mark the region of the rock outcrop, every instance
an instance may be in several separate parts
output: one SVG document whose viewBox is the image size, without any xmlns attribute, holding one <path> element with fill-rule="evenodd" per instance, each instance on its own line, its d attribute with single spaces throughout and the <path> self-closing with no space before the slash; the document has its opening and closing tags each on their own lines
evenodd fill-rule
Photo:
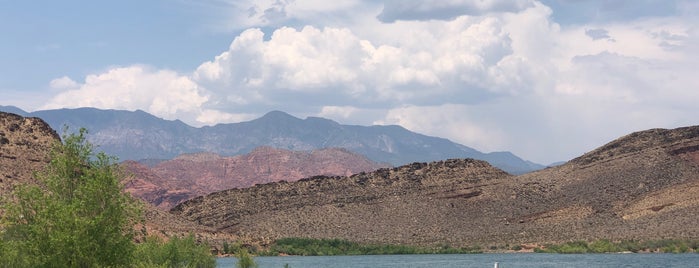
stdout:
<svg viewBox="0 0 699 268">
<path fill-rule="evenodd" d="M 11 192 L 14 185 L 22 183 L 35 183 L 31 173 L 42 168 L 49 162 L 49 152 L 54 143 L 60 141 L 59 135 L 42 120 L 38 118 L 26 118 L 15 114 L 0 112 L 0 195 L 6 196 Z"/>
</svg>

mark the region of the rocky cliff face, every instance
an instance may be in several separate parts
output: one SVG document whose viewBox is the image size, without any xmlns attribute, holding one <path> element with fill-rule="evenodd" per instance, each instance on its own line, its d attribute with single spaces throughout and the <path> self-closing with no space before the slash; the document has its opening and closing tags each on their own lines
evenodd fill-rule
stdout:
<svg viewBox="0 0 699 268">
<path fill-rule="evenodd" d="M 341 238 L 363 242 L 418 244 L 485 245 L 502 245 L 506 243 L 536 243 L 602 239 L 620 240 L 631 239 L 699 238 L 699 229 L 694 227 L 699 220 L 699 133 L 699 126 L 669 130 L 652 130 L 630 134 L 560 166 L 518 176 L 511 176 L 480 161 L 470 160 L 453 160 L 424 164 L 420 163 L 345 177 L 315 177 L 292 183 L 272 183 L 245 189 L 229 190 L 194 199 L 175 207 L 172 212 L 191 220 L 227 233 L 268 238 L 292 237 Z"/>
<path fill-rule="evenodd" d="M 128 161 L 123 164 L 131 178 L 125 188 L 134 195 L 143 199 L 160 208 L 169 209 L 183 201 L 202 195 L 233 188 L 246 188 L 254 185 L 278 181 L 295 181 L 303 178 L 317 175 L 336 176 L 348 176 L 356 173 L 372 171 L 386 166 L 371 161 L 362 156 L 343 149 L 332 148 L 310 151 L 292 151 L 266 147 L 260 147 L 245 155 L 230 157 L 224 157 L 211 153 L 199 153 L 182 155 L 174 159 L 161 162 L 151 167 L 132 161 Z"/>
<path fill-rule="evenodd" d="M 49 162 L 49 152 L 54 143 L 60 141 L 59 135 L 42 120 L 38 118 L 26 118 L 15 114 L 0 112 L 0 195 L 5 196 L 10 193 L 14 185 L 20 183 L 35 183 L 31 173 L 42 168 Z"/>
</svg>

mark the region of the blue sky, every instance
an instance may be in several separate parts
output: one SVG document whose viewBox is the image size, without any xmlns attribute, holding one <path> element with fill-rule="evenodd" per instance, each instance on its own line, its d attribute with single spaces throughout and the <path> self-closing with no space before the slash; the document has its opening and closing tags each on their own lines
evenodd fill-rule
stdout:
<svg viewBox="0 0 699 268">
<path fill-rule="evenodd" d="M 232 0 L 106 1 L 0 1 L 0 93 L 0 105 L 14 105 L 27 110 L 88 106 L 107 109 L 144 110 L 167 119 L 179 119 L 196 126 L 251 120 L 271 110 L 283 110 L 299 117 L 320 116 L 350 124 L 398 124 L 416 132 L 443 137 L 483 151 L 506 150 L 541 164 L 570 159 L 628 132 L 658 127 L 668 128 L 698 124 L 696 105 L 699 101 L 699 79 L 695 70 L 699 60 L 699 1 L 625 0 L 461 0 L 445 1 L 281 0 L 259 1 Z"/>
</svg>

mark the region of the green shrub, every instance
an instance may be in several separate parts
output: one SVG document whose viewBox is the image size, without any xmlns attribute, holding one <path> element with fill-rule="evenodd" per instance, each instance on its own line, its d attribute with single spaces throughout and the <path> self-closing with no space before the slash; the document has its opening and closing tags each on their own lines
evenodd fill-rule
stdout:
<svg viewBox="0 0 699 268">
<path fill-rule="evenodd" d="M 9 223 L 2 238 L 16 249 L 16 258 L 28 261 L 17 266 L 87 267 L 104 266 L 127 266 L 131 263 L 134 246 L 132 239 L 132 227 L 138 217 L 138 210 L 133 199 L 122 191 L 115 159 L 102 153 L 94 154 L 92 145 L 85 140 L 86 130 L 81 129 L 79 133 L 63 137 L 64 143 L 57 143 L 50 152 L 51 161 L 43 171 L 36 173 L 36 177 L 40 185 L 18 185 L 13 192 L 14 199 L 5 203 L 5 222 Z"/>
<path fill-rule="evenodd" d="M 240 268 L 257 268 L 258 266 L 253 257 L 248 253 L 247 249 L 243 248 L 241 248 L 236 254 L 237 260 L 238 258 L 237 267 Z"/>
<path fill-rule="evenodd" d="M 637 242 L 633 240 L 624 240 L 626 241 L 621 241 L 618 246 L 621 251 L 627 251 L 631 252 L 636 253 L 645 249 Z"/>
<path fill-rule="evenodd" d="M 283 238 L 274 242 L 267 252 L 261 252 L 261 255 L 277 255 L 281 253 L 291 255 L 312 256 L 335 255 L 371 255 L 402 254 L 451 254 L 478 253 L 482 252 L 481 247 L 477 246 L 469 247 L 455 248 L 445 244 L 435 248 L 404 245 L 376 244 L 362 244 L 342 239 L 320 239 L 298 238 Z"/>
<path fill-rule="evenodd" d="M 230 252 L 230 247 L 228 243 L 224 241 L 222 246 L 223 248 L 222 247 L 223 254 L 229 254 Z"/>
<path fill-rule="evenodd" d="M 234 254 L 240 251 L 243 247 L 243 246 L 240 242 L 236 241 L 235 243 L 231 244 L 226 241 L 224 241 L 222 245 L 222 253 L 225 254 Z M 256 251 L 254 247 L 247 247 L 247 248 L 250 252 L 254 252 Z"/>
<path fill-rule="evenodd" d="M 633 252 L 637 252 L 647 250 L 651 252 L 677 253 L 696 252 L 696 248 L 699 243 L 697 240 L 675 240 L 671 239 L 655 240 L 651 240 L 640 242 L 632 240 L 628 240 L 617 242 L 612 242 L 604 239 L 588 243 L 582 241 L 568 242 L 563 244 L 557 245 L 546 244 L 543 248 L 533 250 L 538 253 L 608 253 L 628 251 Z"/>
<path fill-rule="evenodd" d="M 588 253 L 589 251 L 588 246 L 586 242 L 582 241 L 574 241 L 572 242 L 567 242 L 563 244 L 557 245 L 551 244 L 547 244 L 542 248 L 536 248 L 533 252 L 540 253 L 563 253 L 567 254 Z"/>
<path fill-rule="evenodd" d="M 586 243 L 582 241 L 575 241 L 577 242 L 572 242 L 566 243 L 557 248 L 557 252 L 560 253 L 571 254 L 588 253 L 589 251 Z"/>
<path fill-rule="evenodd" d="M 600 240 L 590 243 L 589 246 L 589 251 L 593 253 L 604 253 L 615 252 L 619 252 L 623 251 L 620 246 L 609 241 L 610 240 L 602 239 L 604 240 Z"/>
<path fill-rule="evenodd" d="M 137 264 L 146 267 L 158 267 L 162 266 L 169 267 L 189 267 L 204 268 L 216 266 L 216 260 L 210 252 L 210 247 L 204 244 L 197 244 L 192 234 L 182 238 L 175 236 L 171 237 L 166 243 L 161 238 L 153 236 L 147 238 L 146 241 L 138 245 L 135 252 L 135 257 Z"/>
</svg>

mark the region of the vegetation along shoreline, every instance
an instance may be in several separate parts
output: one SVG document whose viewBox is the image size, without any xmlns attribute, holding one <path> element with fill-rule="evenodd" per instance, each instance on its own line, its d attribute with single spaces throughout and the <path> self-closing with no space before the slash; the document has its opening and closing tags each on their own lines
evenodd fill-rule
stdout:
<svg viewBox="0 0 699 268">
<path fill-rule="evenodd" d="M 561 243 L 500 245 L 484 246 L 475 245 L 464 247 L 453 247 L 446 245 L 434 247 L 407 245 L 375 244 L 364 244 L 341 239 L 282 238 L 265 247 L 259 247 L 251 245 L 244 245 L 238 242 L 230 244 L 225 241 L 223 249 L 217 256 L 222 257 L 233 257 L 242 249 L 256 256 L 330 256 L 353 255 L 393 255 L 416 254 L 472 254 L 495 253 L 546 253 L 569 254 L 607 253 L 699 253 L 699 240 L 679 239 L 672 239 L 637 241 L 630 240 L 618 241 L 601 240 L 589 241 L 573 241 Z"/>
</svg>

